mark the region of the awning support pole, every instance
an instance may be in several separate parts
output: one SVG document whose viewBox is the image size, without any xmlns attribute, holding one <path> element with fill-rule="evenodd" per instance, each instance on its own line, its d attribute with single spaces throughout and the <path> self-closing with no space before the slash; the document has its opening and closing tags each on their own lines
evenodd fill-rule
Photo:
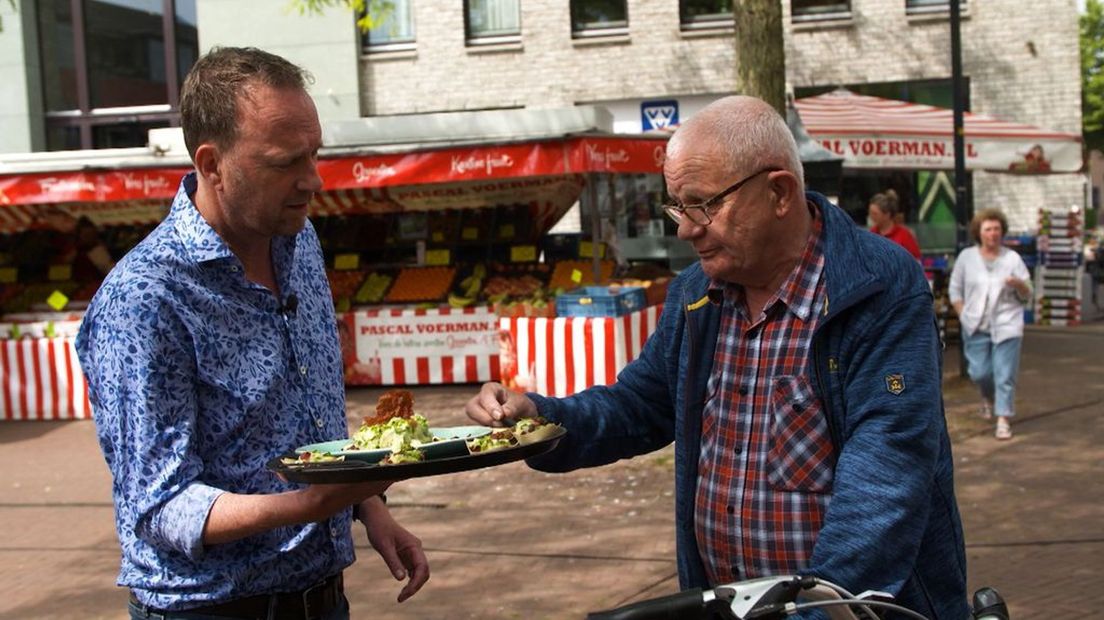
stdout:
<svg viewBox="0 0 1104 620">
<path fill-rule="evenodd" d="M 967 230 L 969 213 L 967 202 L 964 135 L 964 112 L 965 102 L 964 97 L 960 27 L 961 17 L 961 8 L 959 0 L 950 0 L 950 26 L 953 97 L 953 128 L 956 241 L 955 257 L 967 246 Z M 959 332 L 959 357 L 960 377 L 968 376 L 964 351 L 964 336 L 960 325 Z"/>
</svg>

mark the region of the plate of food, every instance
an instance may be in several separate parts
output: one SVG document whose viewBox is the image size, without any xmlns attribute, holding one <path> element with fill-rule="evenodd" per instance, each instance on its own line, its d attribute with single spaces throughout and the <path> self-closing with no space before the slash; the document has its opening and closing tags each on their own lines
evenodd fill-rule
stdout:
<svg viewBox="0 0 1104 620">
<path fill-rule="evenodd" d="M 498 428 L 467 426 L 428 428 L 424 423 L 425 418 L 404 407 L 392 412 L 390 417 L 379 414 L 367 419 L 351 438 L 307 445 L 271 460 L 267 467 L 290 481 L 322 484 L 404 479 L 464 471 L 502 464 L 542 454 L 555 448 L 566 433 L 566 429 L 541 419 L 522 419 L 512 427 Z"/>
<path fill-rule="evenodd" d="M 363 437 L 359 442 L 352 438 L 335 440 L 305 445 L 295 449 L 295 454 L 319 453 L 331 456 L 376 463 L 395 452 L 410 448 L 420 449 L 428 459 L 467 455 L 466 441 L 490 434 L 494 429 L 482 426 L 462 426 L 429 428 L 422 416 L 416 414 L 415 425 L 393 424 L 391 428 L 374 431 L 372 437 Z"/>
</svg>

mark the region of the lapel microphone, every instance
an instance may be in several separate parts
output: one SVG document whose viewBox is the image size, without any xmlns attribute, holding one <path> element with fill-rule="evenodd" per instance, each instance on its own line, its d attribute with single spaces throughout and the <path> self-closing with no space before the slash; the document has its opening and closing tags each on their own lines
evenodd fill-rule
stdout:
<svg viewBox="0 0 1104 620">
<path fill-rule="evenodd" d="M 285 302 L 278 308 L 278 312 L 286 316 L 290 316 L 294 317 L 296 313 L 298 302 L 296 294 L 289 294 Z"/>
</svg>

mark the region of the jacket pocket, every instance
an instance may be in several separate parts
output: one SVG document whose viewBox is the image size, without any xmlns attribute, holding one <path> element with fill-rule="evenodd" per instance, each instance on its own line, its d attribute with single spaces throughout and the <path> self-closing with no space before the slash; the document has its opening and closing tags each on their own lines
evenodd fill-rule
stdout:
<svg viewBox="0 0 1104 620">
<path fill-rule="evenodd" d="M 825 493 L 831 490 L 834 471 L 834 452 L 829 429 L 822 405 L 805 376 L 782 376 L 777 379 L 771 393 L 771 442 L 767 460 L 768 480 L 774 488 L 787 491 Z"/>
</svg>

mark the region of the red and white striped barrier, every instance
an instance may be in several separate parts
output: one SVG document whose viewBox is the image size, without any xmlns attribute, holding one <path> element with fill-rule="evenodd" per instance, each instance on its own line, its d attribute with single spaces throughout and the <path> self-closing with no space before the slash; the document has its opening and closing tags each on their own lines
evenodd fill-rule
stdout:
<svg viewBox="0 0 1104 620">
<path fill-rule="evenodd" d="M 657 305 L 619 317 L 502 318 L 499 325 L 505 336 L 502 353 L 502 381 L 510 387 L 556 397 L 568 396 L 595 385 L 609 385 L 615 383 L 617 374 L 631 361 L 638 357 L 647 339 L 655 331 L 662 306 Z"/>
<path fill-rule="evenodd" d="M 406 308 L 364 310 L 346 313 L 338 317 L 347 385 L 419 385 L 471 383 L 495 380 L 499 377 L 499 337 L 497 331 L 497 317 L 486 305 L 461 308 L 416 309 Z"/>
<path fill-rule="evenodd" d="M 0 420 L 62 420 L 91 418 L 91 409 L 88 401 L 86 381 L 80 367 L 72 338 L 24 338 L 0 340 Z"/>
</svg>

